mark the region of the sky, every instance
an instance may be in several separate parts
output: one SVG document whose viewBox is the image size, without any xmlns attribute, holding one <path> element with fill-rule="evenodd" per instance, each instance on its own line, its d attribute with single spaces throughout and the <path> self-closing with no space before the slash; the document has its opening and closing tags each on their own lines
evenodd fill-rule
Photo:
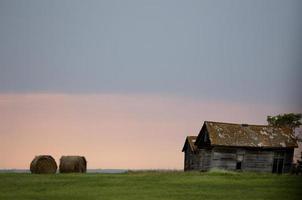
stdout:
<svg viewBox="0 0 302 200">
<path fill-rule="evenodd" d="M 35 155 L 42 154 L 52 154 L 58 162 L 61 155 L 85 155 L 88 161 L 88 168 L 158 169 L 183 169 L 183 155 L 181 151 L 186 136 L 198 134 L 204 120 L 221 121 L 239 123 L 266 124 L 266 116 L 290 112 L 302 113 L 302 80 L 302 23 L 301 16 L 302 2 L 298 0 L 226 0 L 222 1 L 200 0 L 179 1 L 175 0 L 81 1 L 39 1 L 30 0 L 26 1 L 0 0 L 0 168 L 27 168 Z"/>
</svg>

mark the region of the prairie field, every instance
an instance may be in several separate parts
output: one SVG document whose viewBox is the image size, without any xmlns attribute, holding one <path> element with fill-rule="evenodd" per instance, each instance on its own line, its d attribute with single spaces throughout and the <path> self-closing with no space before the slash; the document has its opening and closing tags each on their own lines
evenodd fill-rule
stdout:
<svg viewBox="0 0 302 200">
<path fill-rule="evenodd" d="M 209 172 L 205 173 L 193 172 L 158 172 L 132 172 L 117 174 L 98 174 L 94 173 L 80 174 L 35 175 L 26 173 L 0 173 L 0 199 L 7 200 L 29 199 L 42 200 L 63 200 L 70 199 L 75 200 L 79 199 L 84 200 L 137 200 L 162 200 L 176 200 L 217 199 L 221 200 L 226 199 L 250 199 L 254 200 L 283 199 L 301 199 L 302 195 L 302 176 L 249 173 L 221 172 Z"/>
</svg>

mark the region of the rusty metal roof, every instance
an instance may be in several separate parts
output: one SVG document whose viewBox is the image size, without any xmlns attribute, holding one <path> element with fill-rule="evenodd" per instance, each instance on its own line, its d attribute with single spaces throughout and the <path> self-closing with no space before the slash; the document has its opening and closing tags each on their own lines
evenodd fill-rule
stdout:
<svg viewBox="0 0 302 200">
<path fill-rule="evenodd" d="M 195 142 L 197 138 L 197 136 L 187 136 L 186 139 L 184 146 L 182 150 L 183 151 L 185 151 L 186 145 L 189 145 L 190 150 L 193 152 L 195 152 L 197 149 L 197 145 L 196 147 Z"/>
<path fill-rule="evenodd" d="M 295 138 L 290 128 L 282 127 L 275 127 L 267 125 L 259 125 L 237 124 L 227 123 L 206 121 L 204 124 L 209 134 L 211 145 L 233 146 L 250 147 L 258 147 L 289 148 L 293 148 L 297 147 L 297 143 Z"/>
</svg>

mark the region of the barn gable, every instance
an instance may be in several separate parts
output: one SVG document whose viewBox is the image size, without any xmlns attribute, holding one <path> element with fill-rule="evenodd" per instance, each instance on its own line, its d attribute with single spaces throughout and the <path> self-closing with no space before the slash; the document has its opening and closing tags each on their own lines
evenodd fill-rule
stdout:
<svg viewBox="0 0 302 200">
<path fill-rule="evenodd" d="M 209 135 L 209 133 L 205 124 L 202 127 L 202 128 L 199 133 L 197 138 L 196 141 L 195 145 L 199 148 L 203 148 L 210 147 L 211 145 L 211 141 Z"/>
<path fill-rule="evenodd" d="M 185 143 L 183 147 L 182 152 L 185 152 L 187 149 L 188 147 L 191 152 L 196 152 L 197 148 L 195 145 L 196 140 L 197 136 L 187 136 L 186 141 L 185 139 Z"/>
</svg>

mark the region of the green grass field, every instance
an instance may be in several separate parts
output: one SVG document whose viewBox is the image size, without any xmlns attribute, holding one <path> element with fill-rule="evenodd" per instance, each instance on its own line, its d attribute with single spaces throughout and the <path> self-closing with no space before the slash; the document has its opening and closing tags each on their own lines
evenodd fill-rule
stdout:
<svg viewBox="0 0 302 200">
<path fill-rule="evenodd" d="M 4 173 L 0 174 L 0 199 L 7 200 L 27 199 L 44 200 L 52 199 L 55 200 L 79 199 L 84 200 L 88 199 L 121 200 L 140 200 L 147 199 L 154 200 L 169 199 L 173 200 L 184 199 L 182 200 L 199 199 L 217 199 L 221 200 L 226 199 L 266 199 L 283 199 L 302 199 L 302 176 L 265 174 L 247 173 L 226 173 L 218 172 L 202 173 L 194 172 L 190 173 L 178 172 L 132 172 L 123 174 L 69 174 L 39 175 L 12 173 Z"/>
</svg>

